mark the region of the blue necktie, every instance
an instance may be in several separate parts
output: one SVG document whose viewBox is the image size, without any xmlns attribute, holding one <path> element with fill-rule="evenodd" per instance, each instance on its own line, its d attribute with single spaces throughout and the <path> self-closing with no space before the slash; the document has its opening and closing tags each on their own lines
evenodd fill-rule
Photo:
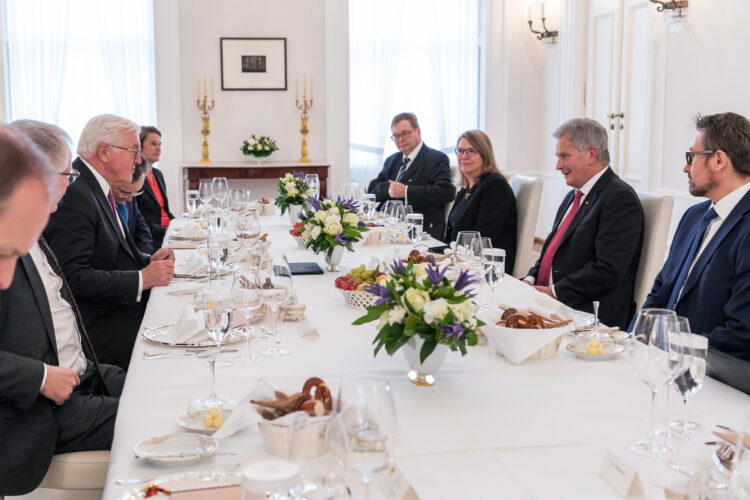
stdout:
<svg viewBox="0 0 750 500">
<path fill-rule="evenodd" d="M 400 182 L 402 177 L 405 172 L 407 168 L 408 163 L 412 160 L 406 156 L 403 156 L 400 168 L 396 178 L 396 181 Z"/>
<path fill-rule="evenodd" d="M 692 244 L 675 283 L 667 304 L 667 309 L 674 309 L 682 288 L 685 282 L 694 259 L 704 237 L 707 229 L 712 220 L 718 215 L 712 206 L 704 215 L 696 233 Z"/>
<path fill-rule="evenodd" d="M 128 223 L 128 213 L 126 205 L 123 203 L 116 203 L 116 209 L 119 214 L 123 224 L 124 229 L 129 232 Z"/>
</svg>

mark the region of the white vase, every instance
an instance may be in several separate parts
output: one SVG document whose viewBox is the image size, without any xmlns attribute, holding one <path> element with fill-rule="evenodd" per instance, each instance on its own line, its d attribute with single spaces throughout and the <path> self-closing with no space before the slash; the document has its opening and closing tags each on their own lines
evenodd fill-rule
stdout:
<svg viewBox="0 0 750 500">
<path fill-rule="evenodd" d="M 301 220 L 297 216 L 302 210 L 302 205 L 290 204 L 287 208 L 289 220 L 290 225 L 293 225 Z"/>
<path fill-rule="evenodd" d="M 327 265 L 327 271 L 332 272 L 338 272 L 339 270 L 337 266 L 340 264 L 343 257 L 344 247 L 342 246 L 337 246 L 333 248 L 330 257 L 327 252 L 325 256 L 325 261 Z"/>
<path fill-rule="evenodd" d="M 444 361 L 450 349 L 447 345 L 438 344 L 435 349 L 424 362 L 420 362 L 420 353 L 424 340 L 416 334 L 401 348 L 405 359 L 410 369 L 407 375 L 410 381 L 416 385 L 423 386 L 432 386 L 435 382 L 434 373 L 436 373 Z"/>
</svg>

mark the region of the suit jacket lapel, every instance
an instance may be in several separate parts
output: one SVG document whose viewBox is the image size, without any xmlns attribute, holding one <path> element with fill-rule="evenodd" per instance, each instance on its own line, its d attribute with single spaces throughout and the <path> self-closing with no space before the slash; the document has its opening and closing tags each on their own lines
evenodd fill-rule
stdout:
<svg viewBox="0 0 750 500">
<path fill-rule="evenodd" d="M 129 245 L 125 238 L 118 222 L 115 218 L 115 214 L 113 213 L 110 205 L 102 190 L 100 185 L 94 175 L 83 162 L 77 159 L 78 164 L 74 167 L 81 173 L 81 177 L 84 178 L 92 190 L 96 199 L 98 202 L 102 211 L 109 222 L 111 228 L 116 235 L 121 245 L 135 261 L 135 258 Z"/>
<path fill-rule="evenodd" d="M 714 235 L 696 261 L 693 268 L 688 276 L 679 298 L 678 302 L 695 286 L 710 260 L 720 244 L 734 227 L 750 209 L 750 193 L 747 193 L 734 208 L 725 221 L 723 221 L 717 232 Z"/>
<path fill-rule="evenodd" d="M 421 165 L 423 158 L 426 154 L 426 145 L 423 143 L 421 148 L 419 152 L 412 162 L 408 166 L 404 174 L 403 180 L 406 181 L 403 183 L 409 185 L 409 177 L 413 177 L 416 173 Z"/>
<path fill-rule="evenodd" d="M 601 192 L 608 183 L 614 173 L 611 169 L 607 169 L 595 184 L 588 195 L 583 200 L 560 243 L 560 246 L 564 245 L 566 240 L 570 238 L 579 224 L 588 214 L 593 207 Z"/>
<path fill-rule="evenodd" d="M 47 334 L 49 340 L 53 348 L 56 359 L 58 355 L 56 340 L 54 332 L 54 325 L 52 320 L 50 308 L 45 288 L 35 264 L 30 255 L 26 254 L 20 258 L 21 264 L 24 268 L 30 284 L 33 295 L 41 315 Z"/>
</svg>

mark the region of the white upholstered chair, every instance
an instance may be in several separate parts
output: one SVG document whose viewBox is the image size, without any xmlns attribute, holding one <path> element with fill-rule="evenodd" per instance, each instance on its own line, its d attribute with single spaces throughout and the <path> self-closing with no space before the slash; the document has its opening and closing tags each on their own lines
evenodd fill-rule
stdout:
<svg viewBox="0 0 750 500">
<path fill-rule="evenodd" d="M 654 279 L 662 268 L 665 258 L 668 236 L 674 202 L 673 196 L 663 196 L 646 193 L 638 193 L 644 212 L 644 235 L 639 265 L 635 283 L 634 299 L 636 303 L 636 310 L 640 309 L 652 287 Z"/>
<path fill-rule="evenodd" d="M 517 224 L 517 240 L 515 264 L 512 272 L 513 276 L 520 279 L 524 277 L 535 261 L 533 253 L 533 247 L 543 185 L 543 180 L 520 175 L 516 175 L 511 180 L 511 186 L 516 199 L 518 219 Z"/>
<path fill-rule="evenodd" d="M 88 451 L 65 453 L 54 455 L 47 473 L 39 487 L 43 488 L 67 490 L 103 490 L 105 485 L 110 456 L 110 450 Z"/>
</svg>

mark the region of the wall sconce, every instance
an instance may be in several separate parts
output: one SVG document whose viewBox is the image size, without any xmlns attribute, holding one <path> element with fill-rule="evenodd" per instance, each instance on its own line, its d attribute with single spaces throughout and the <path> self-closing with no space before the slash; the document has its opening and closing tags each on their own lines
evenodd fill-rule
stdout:
<svg viewBox="0 0 750 500">
<path fill-rule="evenodd" d="M 530 31 L 537 36 L 537 39 L 543 41 L 548 44 L 553 45 L 556 43 L 556 38 L 558 35 L 558 30 L 549 31 L 546 26 L 546 20 L 544 6 L 544 0 L 541 0 L 541 22 L 543 31 L 538 31 L 533 29 L 532 9 L 531 0 L 527 0 L 528 14 L 528 23 Z"/>
<path fill-rule="evenodd" d="M 657 11 L 662 12 L 666 10 L 670 11 L 673 19 L 681 18 L 685 16 L 684 11 L 688 6 L 688 0 L 670 0 L 666 1 L 654 0 L 650 0 L 651 3 L 657 4 Z"/>
</svg>

